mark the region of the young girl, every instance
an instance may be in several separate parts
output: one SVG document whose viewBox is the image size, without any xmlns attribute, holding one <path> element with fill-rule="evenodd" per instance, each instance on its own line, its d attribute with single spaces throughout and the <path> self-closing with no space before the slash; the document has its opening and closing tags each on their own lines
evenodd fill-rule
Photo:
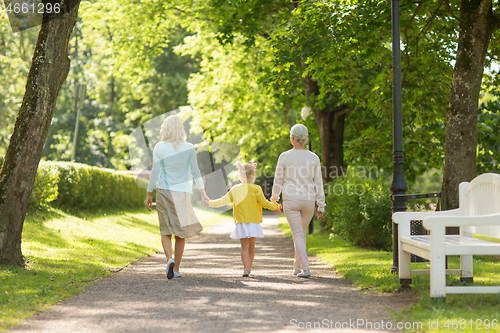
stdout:
<svg viewBox="0 0 500 333">
<path fill-rule="evenodd" d="M 260 224 L 262 221 L 262 207 L 272 210 L 279 213 L 281 209 L 280 204 L 268 202 L 263 194 L 261 187 L 251 183 L 254 181 L 256 164 L 243 163 L 242 165 L 238 163 L 238 174 L 241 184 L 235 185 L 226 195 L 219 199 L 209 201 L 209 207 L 220 207 L 232 203 L 233 205 L 233 214 L 236 226 L 230 237 L 233 239 L 239 239 L 241 243 L 241 256 L 244 267 L 243 277 L 248 277 L 251 271 L 253 261 L 255 253 L 255 238 L 264 238 Z"/>
</svg>

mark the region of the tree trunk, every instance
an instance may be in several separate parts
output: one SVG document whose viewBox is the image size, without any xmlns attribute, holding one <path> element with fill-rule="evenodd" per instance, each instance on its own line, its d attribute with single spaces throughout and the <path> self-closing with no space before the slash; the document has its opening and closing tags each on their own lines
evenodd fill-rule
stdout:
<svg viewBox="0 0 500 333">
<path fill-rule="evenodd" d="M 485 59 L 492 34 L 499 25 L 499 20 L 493 15 L 492 6 L 492 0 L 462 0 L 460 11 L 460 27 L 457 56 L 449 99 L 449 105 L 447 115 L 444 171 L 442 187 L 447 194 L 447 208 L 451 209 L 459 207 L 458 187 L 461 182 L 472 180 L 476 175 L 477 120 L 478 114 L 478 104 L 484 68 Z"/>
<path fill-rule="evenodd" d="M 328 182 L 339 176 L 345 171 L 344 154 L 343 150 L 345 117 L 352 109 L 344 106 L 320 109 L 314 106 L 313 111 L 320 134 L 320 140 L 322 147 L 322 153 L 323 173 L 324 181 Z M 305 93 L 307 98 L 319 95 L 319 87 L 316 81 L 307 75 L 303 80 L 306 85 Z"/>
<path fill-rule="evenodd" d="M 324 110 L 313 109 L 316 121 L 319 127 L 323 161 L 324 173 L 323 175 L 325 182 L 332 181 L 335 177 L 339 176 L 347 170 L 345 168 L 343 146 L 344 140 L 344 132 L 345 116 L 350 109 L 344 107 Z"/>
<path fill-rule="evenodd" d="M 56 18 L 48 14 L 44 14 L 43 21 L 38 37 L 27 82 L 25 95 L 15 124 L 15 128 L 7 150 L 4 163 L 0 173 L 0 264 L 23 265 L 24 261 L 21 251 L 21 236 L 27 208 L 28 199 L 34 184 L 37 169 L 41 156 L 43 147 L 53 115 L 59 91 L 67 76 L 70 68 L 70 61 L 68 55 L 68 45 L 72 30 L 75 24 L 78 12 L 80 0 L 63 0 L 61 4 L 61 10 L 65 10 L 66 14 Z"/>
</svg>

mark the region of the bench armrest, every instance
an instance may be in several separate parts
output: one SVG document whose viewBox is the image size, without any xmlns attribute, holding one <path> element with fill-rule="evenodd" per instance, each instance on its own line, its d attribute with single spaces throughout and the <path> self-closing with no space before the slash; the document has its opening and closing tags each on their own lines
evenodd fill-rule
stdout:
<svg viewBox="0 0 500 333">
<path fill-rule="evenodd" d="M 455 216 L 460 213 L 460 209 L 455 209 L 453 210 L 440 211 L 426 212 L 397 212 L 392 215 L 392 219 L 396 224 L 400 225 L 398 230 L 400 236 L 409 236 L 411 233 L 411 229 L 410 225 L 411 221 L 418 220 L 423 220 L 430 217 L 437 216 L 448 217 Z"/>
<path fill-rule="evenodd" d="M 474 226 L 485 226 L 500 225 L 500 214 L 490 214 L 492 215 L 470 216 L 456 216 L 452 217 L 440 216 L 430 216 L 423 219 L 423 226 L 428 230 L 433 231 L 431 230 L 443 229 L 446 227 Z"/>
<path fill-rule="evenodd" d="M 397 224 L 402 223 L 408 223 L 415 220 L 423 220 L 426 218 L 434 216 L 441 216 L 445 217 L 450 216 L 455 216 L 459 214 L 459 209 L 454 209 L 452 210 L 441 211 L 425 212 L 397 212 L 392 215 L 393 222 Z"/>
</svg>

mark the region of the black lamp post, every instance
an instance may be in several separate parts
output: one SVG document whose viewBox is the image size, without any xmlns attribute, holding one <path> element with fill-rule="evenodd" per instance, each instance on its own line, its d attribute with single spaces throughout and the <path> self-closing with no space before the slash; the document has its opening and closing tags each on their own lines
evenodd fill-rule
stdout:
<svg viewBox="0 0 500 333">
<path fill-rule="evenodd" d="M 403 157 L 402 116 L 402 98 L 401 75 L 401 62 L 400 37 L 399 0 L 392 0 L 392 44 L 393 66 L 393 179 L 390 189 L 393 195 L 402 194 L 406 194 L 407 186 L 404 178 Z M 394 273 L 398 271 L 398 226 L 393 223 L 393 265 L 390 271 Z M 393 204 L 392 209 L 393 213 L 400 211 L 406 211 L 406 200 L 402 197 L 393 196 L 392 199 Z"/>
</svg>

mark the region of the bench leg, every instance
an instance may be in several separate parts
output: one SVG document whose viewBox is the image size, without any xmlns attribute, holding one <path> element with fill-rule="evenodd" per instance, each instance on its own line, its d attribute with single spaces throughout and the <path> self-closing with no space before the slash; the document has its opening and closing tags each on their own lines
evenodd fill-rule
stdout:
<svg viewBox="0 0 500 333">
<path fill-rule="evenodd" d="M 437 298 L 446 297 L 446 261 L 444 239 L 444 230 L 433 230 L 431 233 L 431 249 L 430 272 L 430 294 L 431 298 Z"/>
<path fill-rule="evenodd" d="M 460 257 L 460 262 L 461 274 L 460 281 L 463 282 L 467 282 L 472 283 L 473 281 L 473 256 L 471 255 L 465 255 Z"/>
<path fill-rule="evenodd" d="M 412 282 L 411 273 L 411 254 L 407 252 L 400 250 L 399 253 L 399 279 L 400 283 L 404 288 L 409 287 L 409 286 Z"/>
<path fill-rule="evenodd" d="M 435 258 L 431 259 L 430 278 L 430 288 L 431 298 L 435 298 L 446 297 L 446 290 L 445 292 L 446 284 L 446 278 L 445 261 L 442 257 L 440 258 Z"/>
</svg>

